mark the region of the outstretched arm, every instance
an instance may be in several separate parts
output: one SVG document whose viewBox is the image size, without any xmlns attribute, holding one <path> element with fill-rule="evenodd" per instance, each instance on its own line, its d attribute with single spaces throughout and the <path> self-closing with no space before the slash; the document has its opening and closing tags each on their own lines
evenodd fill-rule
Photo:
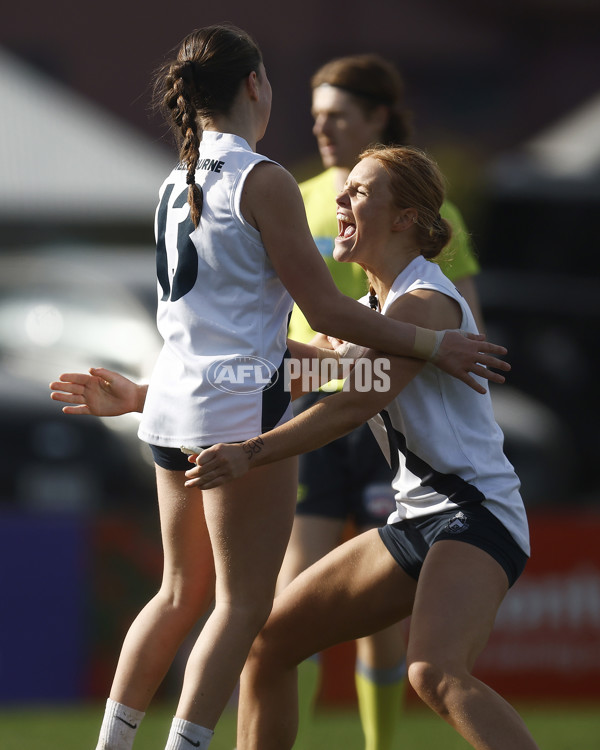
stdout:
<svg viewBox="0 0 600 750">
<path fill-rule="evenodd" d="M 148 385 L 138 385 L 124 376 L 104 368 L 90 368 L 89 373 L 67 373 L 60 375 L 59 380 L 50 383 L 51 399 L 69 404 L 62 409 L 65 414 L 104 416 L 116 416 L 131 412 L 142 412 L 144 404 Z"/>
<path fill-rule="evenodd" d="M 343 391 L 331 395 L 277 428 L 238 444 L 216 444 L 194 456 L 196 466 L 186 472 L 188 486 L 210 489 L 240 476 L 252 468 L 316 449 L 349 432 L 385 408 L 425 365 L 424 361 L 415 358 L 391 357 L 369 350 L 364 357 L 366 368 L 361 368 L 358 363 L 349 376 Z M 401 296 L 388 310 L 387 315 L 435 329 L 442 325 L 459 325 L 462 314 L 457 303 L 445 295 L 430 290 L 420 290 Z M 369 390 L 357 374 L 356 369 L 372 374 Z"/>
</svg>

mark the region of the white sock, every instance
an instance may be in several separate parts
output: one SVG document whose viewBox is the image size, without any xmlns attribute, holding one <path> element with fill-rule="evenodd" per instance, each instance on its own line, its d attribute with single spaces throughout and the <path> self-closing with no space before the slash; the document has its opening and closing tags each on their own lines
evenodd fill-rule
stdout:
<svg viewBox="0 0 600 750">
<path fill-rule="evenodd" d="M 212 730 L 206 728 L 183 719 L 174 717 L 171 727 L 165 750 L 191 750 L 196 747 L 196 750 L 207 750 L 214 733 Z"/>
<path fill-rule="evenodd" d="M 141 712 L 114 701 L 108 698 L 104 716 L 100 731 L 99 739 L 96 750 L 131 750 L 138 727 L 145 714 Z"/>
</svg>

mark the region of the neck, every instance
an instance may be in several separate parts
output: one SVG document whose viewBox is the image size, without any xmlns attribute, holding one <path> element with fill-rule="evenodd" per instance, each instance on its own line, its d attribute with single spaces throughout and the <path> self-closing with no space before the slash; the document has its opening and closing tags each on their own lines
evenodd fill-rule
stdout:
<svg viewBox="0 0 600 750">
<path fill-rule="evenodd" d="M 240 96 L 232 108 L 228 115 L 216 115 L 210 118 L 204 119 L 201 124 L 204 130 L 236 135 L 244 139 L 249 145 L 253 151 L 256 151 L 256 146 L 261 134 L 258 133 L 258 125 L 254 116 L 254 112 L 250 101 Z"/>
<path fill-rule="evenodd" d="M 389 262 L 377 267 L 361 265 L 365 271 L 370 285 L 374 291 L 378 299 L 380 308 L 383 308 L 385 301 L 394 282 L 397 277 L 414 259 L 420 255 L 420 251 L 414 251 L 400 259 L 396 258 Z"/>
<path fill-rule="evenodd" d="M 233 122 L 224 118 L 219 120 L 214 120 L 204 126 L 202 131 L 212 131 L 222 133 L 226 133 L 238 136 L 246 140 L 252 150 L 256 152 L 256 147 L 257 139 L 248 128 L 240 127 Z"/>
</svg>

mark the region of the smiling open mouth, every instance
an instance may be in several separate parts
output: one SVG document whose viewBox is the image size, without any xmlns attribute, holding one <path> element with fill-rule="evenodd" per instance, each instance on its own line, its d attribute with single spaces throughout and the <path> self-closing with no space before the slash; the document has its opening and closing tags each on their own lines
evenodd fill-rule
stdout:
<svg viewBox="0 0 600 750">
<path fill-rule="evenodd" d="M 338 236 L 346 238 L 350 237 L 354 235 L 356 231 L 356 225 L 348 221 L 344 218 L 339 215 L 337 216 L 338 224 Z"/>
</svg>

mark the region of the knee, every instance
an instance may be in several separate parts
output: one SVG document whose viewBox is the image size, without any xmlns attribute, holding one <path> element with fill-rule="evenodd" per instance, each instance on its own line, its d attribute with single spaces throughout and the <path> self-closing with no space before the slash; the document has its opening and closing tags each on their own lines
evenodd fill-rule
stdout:
<svg viewBox="0 0 600 750">
<path fill-rule="evenodd" d="M 253 633 L 258 640 L 262 629 L 266 624 L 272 608 L 272 599 L 268 598 L 257 598 L 252 601 L 238 602 L 236 606 L 232 608 L 231 615 L 237 618 L 247 631 Z"/>
<path fill-rule="evenodd" d="M 214 599 L 214 594 L 212 588 L 204 586 L 200 587 L 191 584 L 173 585 L 163 583 L 157 597 L 163 610 L 170 612 L 172 616 L 184 622 L 188 622 L 192 625 L 208 611 Z"/>
<path fill-rule="evenodd" d="M 264 675 L 272 674 L 280 669 L 284 668 L 284 660 L 279 652 L 277 639 L 273 636 L 267 623 L 254 639 L 247 658 L 245 670 L 249 679 L 258 680 Z"/>
<path fill-rule="evenodd" d="M 432 662 L 423 660 L 411 662 L 408 666 L 407 674 L 409 682 L 417 694 L 428 706 L 441 715 L 448 713 L 448 703 L 447 699 L 449 691 L 455 679 L 449 671 Z"/>
<path fill-rule="evenodd" d="M 217 598 L 217 606 L 227 612 L 227 618 L 233 618 L 246 629 L 257 635 L 266 624 L 271 613 L 273 605 L 274 593 L 272 589 L 264 587 L 250 587 L 244 591 L 239 590 L 221 599 Z"/>
</svg>

